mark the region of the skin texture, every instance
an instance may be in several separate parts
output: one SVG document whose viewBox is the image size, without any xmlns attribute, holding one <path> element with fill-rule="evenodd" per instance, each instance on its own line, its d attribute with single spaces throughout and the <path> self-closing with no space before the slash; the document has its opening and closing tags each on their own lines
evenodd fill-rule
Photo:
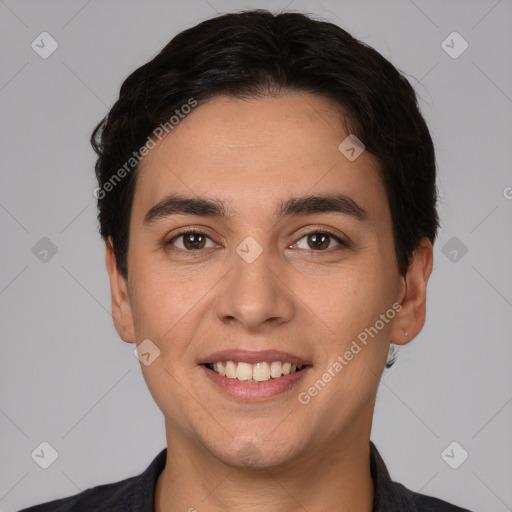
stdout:
<svg viewBox="0 0 512 512">
<path fill-rule="evenodd" d="M 377 171 L 379 162 L 367 151 L 351 162 L 337 148 L 347 136 L 338 110 L 325 98 L 296 93 L 261 99 L 215 98 L 195 110 L 141 162 L 131 216 L 127 282 L 118 273 L 113 250 L 107 242 L 106 263 L 110 279 L 114 325 L 122 339 L 129 343 L 150 339 L 161 352 L 152 364 L 140 367 L 152 395 L 165 417 L 168 452 L 167 464 L 157 483 L 155 507 L 158 512 L 194 509 L 212 511 L 372 511 L 373 487 L 369 469 L 369 441 L 375 397 L 391 342 L 403 345 L 415 337 L 424 325 L 426 285 L 432 268 L 432 246 L 427 239 L 420 240 L 406 277 L 397 271 L 389 206 Z M 208 379 L 198 363 L 213 352 L 224 349 L 283 350 L 307 360 L 313 365 L 293 388 L 266 400 L 247 402 L 228 396 Z M 364 222 L 344 213 L 303 214 L 277 220 L 274 214 L 280 203 L 293 196 L 345 193 L 368 213 Z M 231 209 L 231 219 L 176 214 L 144 225 L 145 213 L 170 192 L 218 199 Z M 306 406 L 298 400 L 352 344 L 358 334 L 374 324 L 395 303 L 402 304 L 401 309 Z M 246 263 L 235 250 L 248 235 L 256 240 L 263 251 L 253 263 Z M 183 228 L 195 228 L 207 236 L 202 249 L 190 249 L 190 237 L 175 238 Z M 326 228 L 351 244 L 347 247 L 330 238 L 320 250 L 307 234 L 323 233 Z M 257 456 L 248 469 L 242 455 L 249 447 Z"/>
</svg>

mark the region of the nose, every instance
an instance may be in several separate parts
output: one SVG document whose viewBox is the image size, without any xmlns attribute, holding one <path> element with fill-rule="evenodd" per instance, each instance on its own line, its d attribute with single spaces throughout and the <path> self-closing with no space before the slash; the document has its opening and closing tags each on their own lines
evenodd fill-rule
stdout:
<svg viewBox="0 0 512 512">
<path fill-rule="evenodd" d="M 253 262 L 248 262 L 237 254 L 233 254 L 233 268 L 225 277 L 216 302 L 216 314 L 218 319 L 224 323 L 241 326 L 246 331 L 262 333 L 270 328 L 290 322 L 295 314 L 296 308 L 294 304 L 292 289 L 287 281 L 286 268 L 277 261 L 278 257 L 271 257 L 268 251 L 264 250 Z"/>
</svg>

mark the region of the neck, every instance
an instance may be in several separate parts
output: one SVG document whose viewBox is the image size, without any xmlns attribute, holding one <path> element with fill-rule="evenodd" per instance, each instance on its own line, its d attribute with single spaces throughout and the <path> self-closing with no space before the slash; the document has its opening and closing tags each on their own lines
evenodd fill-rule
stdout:
<svg viewBox="0 0 512 512">
<path fill-rule="evenodd" d="M 155 512 L 194 511 L 207 510 L 211 512 L 291 512 L 309 510 L 335 510 L 341 512 L 371 512 L 373 507 L 373 483 L 370 472 L 369 431 L 363 437 L 360 432 L 356 435 L 344 434 L 338 439 L 320 446 L 314 446 L 307 452 L 278 467 L 260 469 L 235 467 L 225 464 L 202 447 L 182 437 L 166 423 L 167 439 L 167 458 L 165 468 L 158 480 L 155 495 Z"/>
</svg>

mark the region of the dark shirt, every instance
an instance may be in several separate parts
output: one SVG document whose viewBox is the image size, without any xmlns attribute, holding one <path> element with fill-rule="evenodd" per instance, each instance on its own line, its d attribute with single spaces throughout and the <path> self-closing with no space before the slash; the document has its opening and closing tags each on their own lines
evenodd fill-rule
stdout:
<svg viewBox="0 0 512 512">
<path fill-rule="evenodd" d="M 83 491 L 73 496 L 45 503 L 24 509 L 20 512 L 154 512 L 154 493 L 158 477 L 164 468 L 166 461 L 167 449 L 163 449 L 154 459 L 145 471 L 141 474 L 118 482 L 96 486 Z M 374 483 L 374 501 L 373 512 L 470 512 L 438 499 L 413 492 L 398 483 L 392 481 L 386 467 L 375 446 L 370 442 L 370 451 L 371 473 Z"/>
</svg>

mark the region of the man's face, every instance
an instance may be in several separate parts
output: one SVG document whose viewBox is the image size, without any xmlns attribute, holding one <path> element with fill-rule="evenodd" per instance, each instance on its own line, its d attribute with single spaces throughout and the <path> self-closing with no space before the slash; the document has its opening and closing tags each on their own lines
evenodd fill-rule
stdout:
<svg viewBox="0 0 512 512">
<path fill-rule="evenodd" d="M 337 148 L 349 134 L 342 131 L 342 120 L 328 100 L 310 95 L 291 94 L 275 98 L 243 100 L 221 96 L 195 109 L 180 125 L 141 162 L 130 222 L 127 286 L 131 319 L 125 319 L 123 339 L 139 343 L 148 338 L 160 351 L 158 358 L 141 368 L 149 389 L 166 418 L 167 434 L 229 464 L 270 467 L 321 456 L 336 445 L 368 439 L 377 385 L 384 366 L 396 319 L 390 312 L 404 297 L 404 280 L 397 271 L 389 207 L 374 157 L 366 151 L 352 161 Z M 226 216 L 208 214 L 207 210 L 145 216 L 170 194 L 191 199 L 203 199 L 223 204 Z M 293 208 L 305 196 L 343 196 L 336 210 L 317 200 L 321 208 Z M 279 377 L 267 376 L 270 369 L 277 375 L 290 369 L 286 362 L 304 366 L 301 371 Z M 209 363 L 223 363 L 218 374 Z M 234 371 L 242 380 L 221 375 Z"/>
</svg>

